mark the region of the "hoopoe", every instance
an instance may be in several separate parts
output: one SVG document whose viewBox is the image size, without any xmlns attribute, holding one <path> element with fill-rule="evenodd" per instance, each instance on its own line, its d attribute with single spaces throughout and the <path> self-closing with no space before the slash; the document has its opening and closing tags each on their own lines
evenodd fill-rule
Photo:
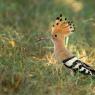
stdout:
<svg viewBox="0 0 95 95">
<path fill-rule="evenodd" d="M 62 15 L 60 15 L 60 16 L 56 18 L 56 20 L 53 25 L 51 31 L 51 35 L 52 41 L 54 45 L 54 53 L 55 57 L 58 61 L 62 63 L 67 67 L 75 72 L 77 72 L 87 75 L 95 76 L 95 70 L 85 63 L 80 60 L 74 55 L 66 48 L 64 43 L 65 37 L 69 35 L 74 31 L 74 27 L 72 23 L 65 18 L 66 19 L 62 20 Z"/>
</svg>

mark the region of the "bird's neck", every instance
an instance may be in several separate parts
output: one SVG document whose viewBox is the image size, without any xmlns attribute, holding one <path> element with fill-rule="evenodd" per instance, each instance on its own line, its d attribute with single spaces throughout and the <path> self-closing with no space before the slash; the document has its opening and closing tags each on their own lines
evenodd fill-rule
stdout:
<svg viewBox="0 0 95 95">
<path fill-rule="evenodd" d="M 59 40 L 61 41 L 55 41 L 54 44 L 54 49 L 57 51 L 62 49 L 66 49 L 64 42 L 64 40 Z"/>
<path fill-rule="evenodd" d="M 55 41 L 54 44 L 54 52 L 56 56 L 60 58 L 60 60 L 62 60 L 72 57 L 74 55 L 65 47 L 64 40 L 60 40 L 62 41 Z"/>
</svg>

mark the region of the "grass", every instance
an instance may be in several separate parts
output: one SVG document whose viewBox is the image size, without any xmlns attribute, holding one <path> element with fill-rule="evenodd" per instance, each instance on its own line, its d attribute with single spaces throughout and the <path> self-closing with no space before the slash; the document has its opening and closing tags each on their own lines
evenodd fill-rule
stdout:
<svg viewBox="0 0 95 95">
<path fill-rule="evenodd" d="M 49 30 L 50 32 L 50 26 L 55 19 L 58 14 L 63 13 L 65 17 L 66 17 L 74 22 L 76 29 L 75 33 L 74 34 L 70 36 L 68 43 L 68 47 L 70 50 L 84 61 L 95 67 L 95 32 L 94 34 L 95 28 L 94 12 L 95 6 L 94 1 L 84 0 L 80 1 L 72 0 L 72 4 L 67 0 L 54 0 L 50 1 L 42 0 L 9 0 L 0 0 L 0 95 L 54 95 L 95 95 L 95 79 L 92 79 L 89 77 L 81 75 L 71 76 L 69 73 L 68 69 L 67 69 L 61 64 L 56 63 L 54 59 L 52 57 L 53 50 L 53 46 L 52 41 L 48 39 L 50 35 Z M 41 39 L 44 38 L 48 40 L 43 40 L 39 41 L 37 41 Z"/>
</svg>

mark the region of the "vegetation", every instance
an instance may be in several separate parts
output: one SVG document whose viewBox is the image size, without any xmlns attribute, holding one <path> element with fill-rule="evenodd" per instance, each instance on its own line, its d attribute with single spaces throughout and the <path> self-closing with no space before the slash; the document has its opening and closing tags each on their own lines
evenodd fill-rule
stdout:
<svg viewBox="0 0 95 95">
<path fill-rule="evenodd" d="M 68 48 L 75 54 L 79 57 L 85 62 L 86 62 L 94 67 L 95 63 L 95 9 L 95 5 L 94 0 L 41 0 L 0 0 L 0 95 L 95 95 L 95 79 L 89 78 L 91 77 L 79 75 L 73 76 L 70 75 L 68 70 L 61 64 L 56 63 L 52 56 L 53 49 L 53 45 L 50 39 L 50 26 L 55 19 L 57 15 L 61 13 L 70 20 L 74 22 L 76 29 L 75 33 L 69 37 L 69 40 L 67 44 Z M 40 40 L 43 39 L 45 40 Z"/>
</svg>

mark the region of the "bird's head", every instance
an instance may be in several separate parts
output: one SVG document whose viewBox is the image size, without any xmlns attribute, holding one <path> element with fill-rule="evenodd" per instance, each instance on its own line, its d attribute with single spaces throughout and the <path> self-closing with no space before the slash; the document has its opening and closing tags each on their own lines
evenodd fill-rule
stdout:
<svg viewBox="0 0 95 95">
<path fill-rule="evenodd" d="M 55 41 L 60 40 L 58 41 L 63 40 L 64 37 L 69 36 L 73 31 L 74 33 L 74 27 L 72 23 L 72 22 L 69 21 L 65 18 L 63 21 L 62 16 L 61 14 L 59 17 L 57 17 L 53 25 L 51 30 L 52 40 Z"/>
</svg>

